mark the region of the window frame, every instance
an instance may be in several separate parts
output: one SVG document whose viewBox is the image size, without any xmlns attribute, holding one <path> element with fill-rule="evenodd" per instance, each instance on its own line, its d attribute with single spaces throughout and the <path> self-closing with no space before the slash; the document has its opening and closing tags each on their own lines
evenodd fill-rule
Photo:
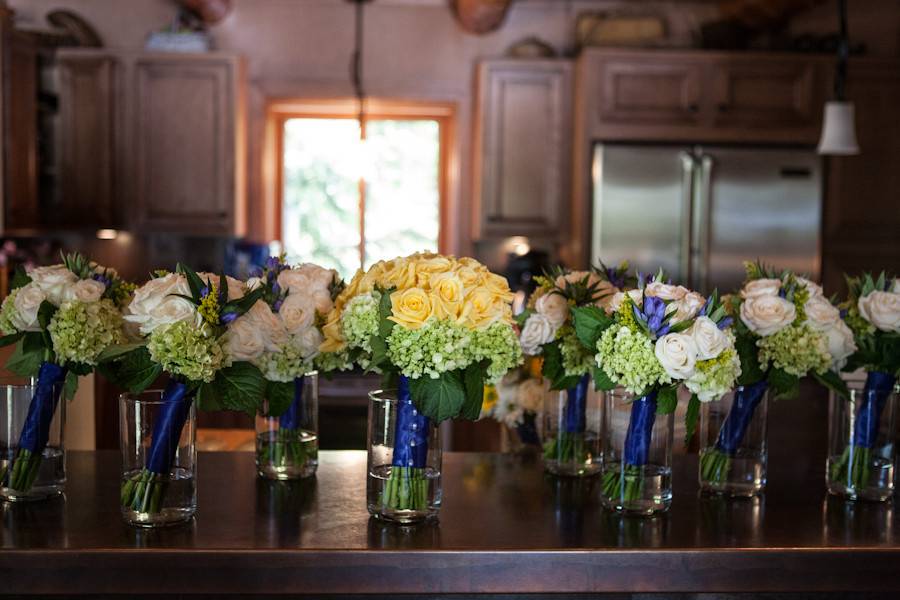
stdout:
<svg viewBox="0 0 900 600">
<path fill-rule="evenodd" d="M 267 109 L 266 128 L 266 151 L 264 155 L 265 203 L 272 218 L 267 220 L 270 228 L 270 238 L 283 243 L 284 159 L 284 124 L 291 119 L 358 119 L 359 105 L 355 99 L 291 99 L 270 102 Z M 365 99 L 365 120 L 432 120 L 438 122 L 439 134 L 438 183 L 438 253 L 449 253 L 451 243 L 451 175 L 455 122 L 455 105 L 448 102 Z M 360 200 L 365 197 L 361 191 Z"/>
</svg>

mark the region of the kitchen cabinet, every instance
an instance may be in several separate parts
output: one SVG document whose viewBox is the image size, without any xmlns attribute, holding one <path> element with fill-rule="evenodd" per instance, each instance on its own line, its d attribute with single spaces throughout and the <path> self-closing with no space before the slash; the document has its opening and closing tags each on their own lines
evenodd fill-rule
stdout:
<svg viewBox="0 0 900 600">
<path fill-rule="evenodd" d="M 565 225 L 563 206 L 568 205 L 571 164 L 571 85 L 572 65 L 568 61 L 548 59 L 530 60 L 490 60 L 479 64 L 475 145 L 476 150 L 474 185 L 476 202 L 474 230 L 477 238 L 519 235 L 552 237 L 557 235 Z"/>
</svg>

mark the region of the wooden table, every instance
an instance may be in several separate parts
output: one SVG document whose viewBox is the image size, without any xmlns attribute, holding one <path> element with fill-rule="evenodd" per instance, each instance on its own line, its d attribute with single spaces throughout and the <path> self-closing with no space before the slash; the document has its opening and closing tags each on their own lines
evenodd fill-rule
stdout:
<svg viewBox="0 0 900 600">
<path fill-rule="evenodd" d="M 795 458 L 789 468 L 774 472 L 765 500 L 731 502 L 697 497 L 695 456 L 681 456 L 676 462 L 674 503 L 670 514 L 656 519 L 626 519 L 604 512 L 599 505 L 597 480 L 560 480 L 543 475 L 538 461 L 497 454 L 446 454 L 444 464 L 444 504 L 439 523 L 403 528 L 370 520 L 365 507 L 365 453 L 356 451 L 322 452 L 318 477 L 295 485 L 256 480 L 251 453 L 201 453 L 199 461 L 199 513 L 192 524 L 156 531 L 134 529 L 121 522 L 117 504 L 119 457 L 114 451 L 70 453 L 67 497 L 43 503 L 3 505 L 0 538 L 0 593 L 24 594 L 275 593 L 511 593 L 522 592 L 679 591 L 900 590 L 900 533 L 892 505 L 850 504 L 826 498 L 817 457 Z"/>
</svg>

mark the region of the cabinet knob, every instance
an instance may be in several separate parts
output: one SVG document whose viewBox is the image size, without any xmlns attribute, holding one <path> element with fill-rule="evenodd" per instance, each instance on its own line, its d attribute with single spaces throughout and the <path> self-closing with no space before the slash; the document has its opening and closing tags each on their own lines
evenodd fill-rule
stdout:
<svg viewBox="0 0 900 600">
<path fill-rule="evenodd" d="M 726 103 L 719 103 L 717 107 L 719 112 L 726 112 L 729 110 L 730 106 Z"/>
</svg>

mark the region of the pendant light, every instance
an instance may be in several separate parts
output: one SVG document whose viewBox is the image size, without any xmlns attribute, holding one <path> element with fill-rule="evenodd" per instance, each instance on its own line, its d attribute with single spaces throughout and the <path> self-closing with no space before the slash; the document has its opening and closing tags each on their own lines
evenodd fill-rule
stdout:
<svg viewBox="0 0 900 600">
<path fill-rule="evenodd" d="M 842 156 L 859 154 L 860 150 L 857 141 L 855 125 L 855 108 L 853 103 L 846 100 L 845 95 L 845 88 L 849 50 L 847 15 L 847 0 L 838 0 L 838 5 L 840 33 L 837 50 L 837 62 L 834 89 L 834 100 L 827 102 L 825 106 L 823 129 L 818 148 L 818 154 Z"/>
<path fill-rule="evenodd" d="M 371 168 L 366 141 L 366 99 L 363 76 L 363 43 L 364 21 L 364 4 L 372 0 L 349 0 L 355 7 L 354 28 L 354 46 L 350 64 L 351 82 L 357 102 L 357 119 L 359 126 L 360 137 L 358 146 L 355 151 L 355 161 L 360 179 L 369 179 Z"/>
</svg>

